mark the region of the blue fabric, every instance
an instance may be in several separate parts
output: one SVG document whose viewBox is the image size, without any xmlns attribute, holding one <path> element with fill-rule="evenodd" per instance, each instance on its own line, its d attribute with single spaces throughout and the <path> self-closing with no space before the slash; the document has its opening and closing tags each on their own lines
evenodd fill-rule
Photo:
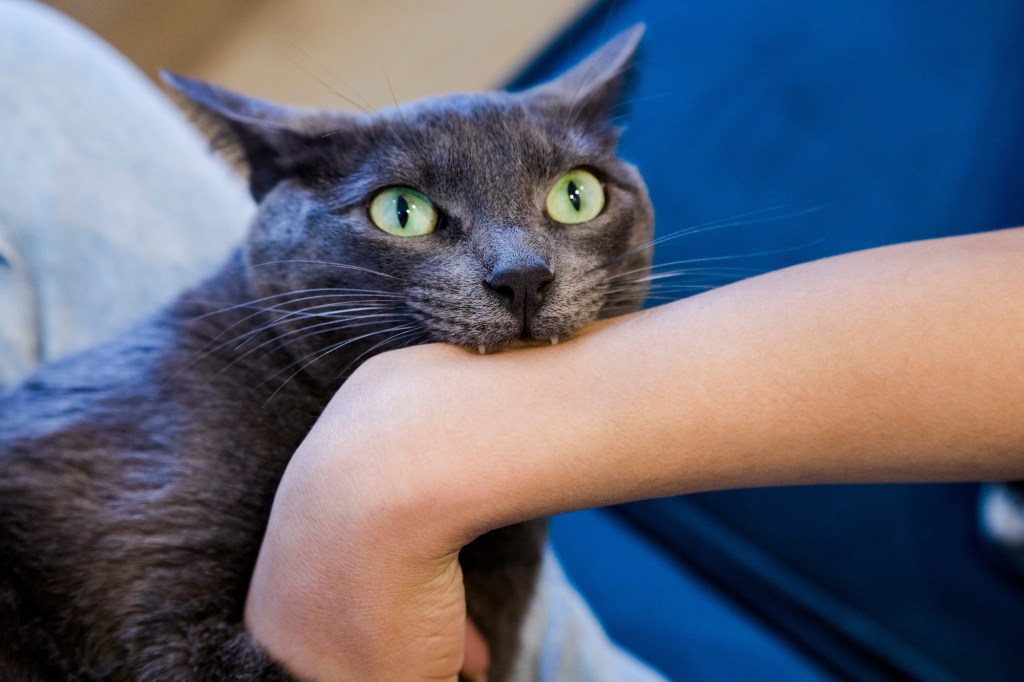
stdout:
<svg viewBox="0 0 1024 682">
<path fill-rule="evenodd" d="M 645 174 L 655 206 L 659 237 L 714 220 L 733 224 L 667 241 L 657 249 L 656 263 L 705 258 L 725 259 L 686 263 L 684 267 L 736 267 L 764 271 L 828 255 L 871 246 L 1024 224 L 1024 5 L 1019 0 L 862 2 L 754 2 L 626 0 L 599 3 L 512 84 L 519 88 L 555 75 L 623 28 L 639 20 L 649 24 L 620 149 Z M 762 622 L 834 674 L 860 679 L 1024 679 L 1024 590 L 983 555 L 975 536 L 977 486 L 866 486 L 725 492 L 638 504 L 614 512 L 711 582 Z M 596 569 L 572 558 L 590 551 L 587 532 L 557 533 L 556 549 L 597 610 L 610 621 L 622 616 L 616 587 L 589 581 Z M 675 655 L 657 634 L 667 620 L 657 605 L 644 604 L 651 621 L 622 628 L 607 622 L 616 637 L 664 670 Z M 629 551 L 629 544 L 597 541 L 606 557 Z M 736 656 L 750 646 L 744 627 L 736 626 Z M 707 679 L 738 679 L 704 670 Z M 743 221 L 728 219 L 761 210 Z"/>
<path fill-rule="evenodd" d="M 827 679 L 822 671 L 717 593 L 679 562 L 671 551 L 627 524 L 621 516 L 606 510 L 588 510 L 552 519 L 551 538 L 566 571 L 572 576 L 575 586 L 588 596 L 598 595 L 603 620 L 614 641 L 628 642 L 632 651 L 644 660 L 656 661 L 660 671 L 672 680 L 786 680 L 790 682 L 814 682 Z"/>
</svg>

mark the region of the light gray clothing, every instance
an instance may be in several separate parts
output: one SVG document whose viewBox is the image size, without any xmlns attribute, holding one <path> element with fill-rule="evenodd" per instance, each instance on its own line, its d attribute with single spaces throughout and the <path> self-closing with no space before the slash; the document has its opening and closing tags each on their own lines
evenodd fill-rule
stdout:
<svg viewBox="0 0 1024 682">
<path fill-rule="evenodd" d="M 55 11 L 32 2 L 0 1 L 0 151 L 0 288 L 0 383 L 9 382 L 35 364 L 107 338 L 211 271 L 240 240 L 254 207 L 243 186 L 224 166 L 212 159 L 206 144 L 177 109 L 119 54 Z"/>
<path fill-rule="evenodd" d="M 255 207 L 240 181 L 216 158 L 179 112 L 127 60 L 73 22 L 45 6 L 21 0 L 0 0 L 0 386 L 12 383 L 36 365 L 110 337 L 213 270 L 241 239 Z M 551 551 L 546 552 L 541 582 L 524 630 L 524 649 L 516 669 L 516 682 L 651 682 L 664 679 L 609 641 L 599 623 L 566 578 Z"/>
</svg>

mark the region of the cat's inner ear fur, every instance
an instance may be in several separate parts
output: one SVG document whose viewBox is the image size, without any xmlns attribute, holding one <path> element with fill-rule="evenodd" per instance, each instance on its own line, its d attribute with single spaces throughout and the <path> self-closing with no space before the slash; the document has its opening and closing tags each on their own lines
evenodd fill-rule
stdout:
<svg viewBox="0 0 1024 682">
<path fill-rule="evenodd" d="M 636 24 L 617 35 L 574 67 L 555 79 L 527 90 L 523 94 L 528 97 L 569 109 L 575 117 L 582 117 L 600 123 L 606 121 L 619 101 L 639 43 L 645 30 L 644 24 Z"/>
<path fill-rule="evenodd" d="M 165 71 L 161 73 L 162 78 L 178 95 L 214 148 L 243 175 L 247 176 L 252 196 L 259 201 L 283 179 L 300 174 L 318 165 L 324 136 L 344 126 L 341 115 L 331 117 L 329 122 L 323 115 L 308 109 L 279 105 Z"/>
</svg>

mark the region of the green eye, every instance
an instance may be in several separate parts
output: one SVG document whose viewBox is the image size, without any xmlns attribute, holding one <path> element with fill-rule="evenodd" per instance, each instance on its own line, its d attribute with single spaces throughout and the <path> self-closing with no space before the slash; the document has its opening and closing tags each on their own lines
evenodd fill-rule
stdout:
<svg viewBox="0 0 1024 682">
<path fill-rule="evenodd" d="M 390 234 L 405 237 L 420 236 L 430 234 L 436 229 L 438 214 L 431 201 L 421 193 L 406 187 L 392 187 L 383 190 L 374 196 L 369 209 L 371 219 L 377 227 Z"/>
<path fill-rule="evenodd" d="M 589 171 L 582 169 L 574 169 L 559 178 L 550 191 L 546 200 L 546 207 L 548 215 L 557 222 L 568 224 L 576 224 L 590 221 L 602 212 L 605 201 L 604 190 L 599 180 Z"/>
</svg>

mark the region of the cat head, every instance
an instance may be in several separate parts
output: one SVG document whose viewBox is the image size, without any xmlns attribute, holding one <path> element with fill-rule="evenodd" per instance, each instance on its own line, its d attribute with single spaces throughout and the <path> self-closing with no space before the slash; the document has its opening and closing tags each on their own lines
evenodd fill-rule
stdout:
<svg viewBox="0 0 1024 682">
<path fill-rule="evenodd" d="M 253 295 L 266 301 L 292 302 L 289 334 L 303 356 L 362 334 L 382 348 L 416 342 L 444 341 L 482 350 L 497 350 L 518 339 L 555 340 L 572 334 L 592 320 L 638 308 L 647 288 L 628 275 L 648 266 L 654 214 L 638 171 L 615 155 L 619 129 L 608 119 L 617 103 L 643 27 L 626 30 L 558 79 L 522 92 L 485 92 L 437 97 L 366 114 L 316 111 L 278 105 L 168 73 L 164 79 L 188 100 L 214 142 L 245 174 L 259 208 L 244 249 Z"/>
</svg>

